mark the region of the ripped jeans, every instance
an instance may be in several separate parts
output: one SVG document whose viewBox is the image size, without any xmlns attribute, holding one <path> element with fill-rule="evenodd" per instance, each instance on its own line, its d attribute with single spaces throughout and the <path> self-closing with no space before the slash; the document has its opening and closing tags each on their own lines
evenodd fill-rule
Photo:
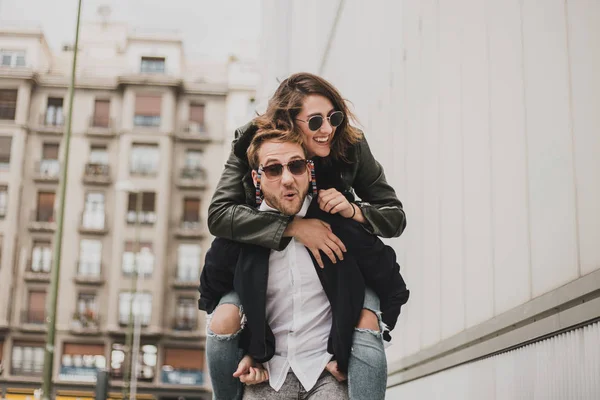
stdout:
<svg viewBox="0 0 600 400">
<path fill-rule="evenodd" d="M 366 329 L 355 329 L 348 370 L 348 381 L 349 399 L 354 400 L 384 400 L 387 381 L 387 362 L 383 344 L 382 331 L 383 327 L 379 309 L 379 299 L 371 289 L 366 289 L 363 308 L 372 311 L 377 315 L 380 323 L 380 331 L 376 332 Z M 213 389 L 213 400 L 242 400 L 243 386 L 238 378 L 232 376 L 243 356 L 243 351 L 238 347 L 239 341 L 239 335 L 244 326 L 244 317 L 241 307 L 239 298 L 235 292 L 231 292 L 221 298 L 219 305 L 232 304 L 240 308 L 240 330 L 230 335 L 217 335 L 210 330 L 211 314 L 207 319 L 207 328 L 206 351 L 208 370 Z"/>
</svg>

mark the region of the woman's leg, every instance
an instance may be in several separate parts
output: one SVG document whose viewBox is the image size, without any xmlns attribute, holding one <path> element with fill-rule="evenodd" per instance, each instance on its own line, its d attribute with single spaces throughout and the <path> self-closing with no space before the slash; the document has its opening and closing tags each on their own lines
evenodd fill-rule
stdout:
<svg viewBox="0 0 600 400">
<path fill-rule="evenodd" d="M 232 377 L 244 353 L 239 347 L 239 337 L 244 325 L 244 319 L 239 298 L 235 292 L 230 292 L 222 298 L 214 312 L 207 317 L 207 325 L 206 353 L 208 370 L 213 389 L 213 400 L 238 400 L 242 399 L 243 386 L 238 378 Z"/>
<path fill-rule="evenodd" d="M 367 288 L 365 294 L 365 299 L 359 322 L 354 332 L 352 349 L 349 361 L 348 378 L 349 396 L 351 400 L 359 399 L 384 400 L 387 382 L 387 362 L 383 344 L 382 327 L 380 312 L 379 300 L 377 296 L 371 289 Z"/>
</svg>

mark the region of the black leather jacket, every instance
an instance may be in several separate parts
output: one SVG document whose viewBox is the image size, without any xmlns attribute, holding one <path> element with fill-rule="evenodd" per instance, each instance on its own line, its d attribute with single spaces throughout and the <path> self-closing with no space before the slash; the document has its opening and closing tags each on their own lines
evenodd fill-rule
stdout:
<svg viewBox="0 0 600 400">
<path fill-rule="evenodd" d="M 281 251 L 288 243 L 283 234 L 290 220 L 285 216 L 261 212 L 256 209 L 255 192 L 247 159 L 246 151 L 257 129 L 251 122 L 236 130 L 231 152 L 210 204 L 208 212 L 208 226 L 212 235 L 248 244 L 254 244 Z M 394 190 L 387 182 L 382 166 L 375 160 L 369 148 L 367 141 L 364 139 L 349 149 L 347 156 L 348 162 L 326 158 L 314 157 L 318 189 L 324 189 L 334 187 L 352 201 L 359 205 L 368 223 L 365 228 L 372 233 L 385 238 L 398 237 L 406 228 L 406 219 L 402 204 L 398 199 Z M 354 192 L 362 200 L 355 201 Z"/>
</svg>

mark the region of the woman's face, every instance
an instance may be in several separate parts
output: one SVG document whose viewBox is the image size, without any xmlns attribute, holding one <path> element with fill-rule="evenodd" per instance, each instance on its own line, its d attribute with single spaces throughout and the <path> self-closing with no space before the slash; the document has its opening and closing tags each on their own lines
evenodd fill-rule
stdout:
<svg viewBox="0 0 600 400">
<path fill-rule="evenodd" d="M 329 99 L 320 95 L 309 95 L 304 100 L 302 109 L 296 118 L 296 123 L 300 128 L 303 134 L 304 143 L 308 152 L 308 156 L 312 158 L 313 156 L 325 157 L 330 154 L 332 140 L 334 136 L 336 128 L 332 127 L 327 118 L 331 112 L 335 111 L 333 106 Z M 313 115 L 320 115 L 324 118 L 323 123 L 319 129 L 315 131 L 310 131 L 308 121 Z"/>
</svg>

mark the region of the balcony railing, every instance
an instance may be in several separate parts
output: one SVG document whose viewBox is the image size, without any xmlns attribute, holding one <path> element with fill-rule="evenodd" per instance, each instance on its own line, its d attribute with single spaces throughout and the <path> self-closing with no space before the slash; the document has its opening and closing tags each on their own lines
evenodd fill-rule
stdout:
<svg viewBox="0 0 600 400">
<path fill-rule="evenodd" d="M 181 123 L 181 129 L 177 131 L 176 135 L 177 139 L 184 141 L 204 142 L 208 142 L 214 139 L 209 133 L 207 127 L 204 123 L 200 123 L 192 121 L 185 121 Z"/>
<path fill-rule="evenodd" d="M 200 189 L 206 187 L 207 181 L 207 174 L 205 169 L 201 167 L 195 166 L 197 167 L 186 167 L 182 168 L 180 174 L 179 178 L 177 182 L 178 186 L 182 188 L 189 188 Z"/>
<path fill-rule="evenodd" d="M 71 324 L 71 330 L 78 332 L 87 332 L 89 333 L 98 331 L 100 327 L 100 317 L 98 313 L 92 310 L 87 310 L 83 312 L 75 312 L 72 317 Z"/>
<path fill-rule="evenodd" d="M 143 211 L 138 214 L 134 211 L 128 211 L 126 215 L 126 222 L 129 224 L 135 224 L 139 220 L 140 224 L 145 225 L 153 225 L 156 221 L 156 213 L 153 211 Z"/>
<path fill-rule="evenodd" d="M 190 238 L 198 238 L 203 236 L 205 232 L 204 225 L 200 220 L 184 220 L 186 219 L 180 221 L 175 224 L 175 235 L 179 237 Z"/>
<path fill-rule="evenodd" d="M 34 264 L 33 260 L 29 260 L 27 268 L 24 275 L 24 279 L 29 282 L 37 282 L 48 283 L 50 280 L 50 275 L 52 264 L 52 260 L 42 262 L 36 261 Z"/>
<path fill-rule="evenodd" d="M 57 182 L 59 180 L 61 167 L 59 161 L 54 159 L 45 159 L 47 160 L 42 160 L 36 163 L 35 168 L 34 179 L 37 181 L 53 181 Z"/>
<path fill-rule="evenodd" d="M 119 314 L 119 325 L 123 326 L 127 326 L 129 323 L 129 314 Z M 149 325 L 150 321 L 150 315 L 139 315 L 141 316 L 137 317 L 141 319 L 141 325 L 142 327 L 146 327 Z M 134 323 L 135 321 L 135 312 L 134 314 Z"/>
<path fill-rule="evenodd" d="M 110 184 L 111 180 L 110 173 L 110 167 L 108 164 L 92 163 L 87 163 L 85 166 L 83 179 L 85 183 L 94 184 Z"/>
<path fill-rule="evenodd" d="M 66 115 L 61 113 L 61 114 L 50 115 L 49 113 L 42 113 L 40 117 L 40 125 L 47 127 L 58 127 L 62 128 L 64 125 L 66 119 Z"/>
<path fill-rule="evenodd" d="M 42 210 L 32 211 L 29 224 L 29 229 L 33 231 L 52 231 L 56 229 L 55 212 L 52 210 L 40 209 Z"/>
<path fill-rule="evenodd" d="M 134 126 L 139 127 L 159 127 L 161 123 L 161 116 L 147 115 L 135 115 L 134 118 Z"/>
<path fill-rule="evenodd" d="M 89 127 L 95 129 L 110 129 L 114 127 L 114 122 L 112 118 L 104 116 L 97 116 L 95 115 L 89 118 Z"/>
<path fill-rule="evenodd" d="M 195 318 L 177 317 L 173 319 L 172 329 L 176 331 L 194 331 L 198 329 L 198 320 Z"/>
<path fill-rule="evenodd" d="M 192 268 L 185 268 L 179 267 L 174 271 L 173 282 L 173 286 L 177 288 L 187 289 L 191 288 L 195 288 L 199 285 L 200 273 L 198 267 L 195 272 Z"/>
<path fill-rule="evenodd" d="M 46 325 L 46 316 L 44 310 L 23 310 L 21 316 L 21 324 L 38 325 Z"/>
<path fill-rule="evenodd" d="M 84 233 L 95 234 L 102 234 L 108 231 L 106 213 L 83 212 L 81 216 L 80 232 Z"/>
</svg>

